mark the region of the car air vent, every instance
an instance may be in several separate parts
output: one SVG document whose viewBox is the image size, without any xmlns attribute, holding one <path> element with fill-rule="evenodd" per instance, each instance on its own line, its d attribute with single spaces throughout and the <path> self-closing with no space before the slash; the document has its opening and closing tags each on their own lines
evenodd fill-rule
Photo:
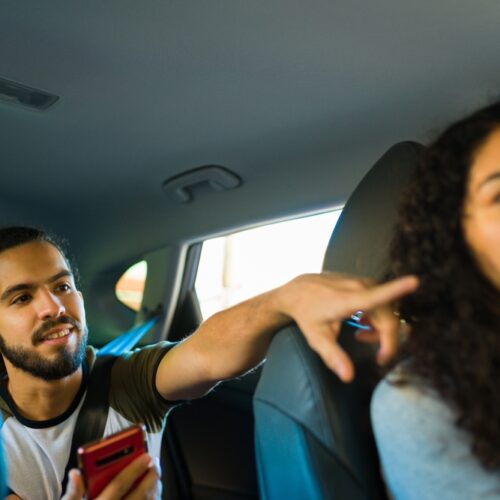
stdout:
<svg viewBox="0 0 500 500">
<path fill-rule="evenodd" d="M 242 182 L 241 178 L 227 168 L 216 165 L 207 165 L 192 169 L 170 178 L 165 181 L 162 186 L 166 194 L 181 203 L 187 203 L 193 200 L 195 190 L 199 194 L 207 190 L 207 187 L 212 190 L 219 191 L 233 189 L 239 186 Z"/>
<path fill-rule="evenodd" d="M 60 97 L 22 84 L 5 79 L 0 78 L 0 100 L 38 110 L 45 110 L 54 104 Z"/>
</svg>

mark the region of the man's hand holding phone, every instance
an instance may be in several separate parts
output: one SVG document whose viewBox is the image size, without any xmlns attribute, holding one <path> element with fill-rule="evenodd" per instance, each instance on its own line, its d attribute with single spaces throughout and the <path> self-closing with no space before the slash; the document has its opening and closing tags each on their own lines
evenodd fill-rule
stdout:
<svg viewBox="0 0 500 500">
<path fill-rule="evenodd" d="M 129 500 L 151 499 L 160 498 L 161 494 L 160 472 L 151 456 L 145 453 L 141 455 L 123 469 L 117 476 L 113 478 L 95 500 L 112 500 L 125 498 Z M 68 487 L 62 500 L 81 500 L 85 494 L 85 485 L 81 472 L 77 469 L 72 469 L 69 473 Z M 142 476 L 144 476 L 134 489 L 129 491 L 132 486 Z"/>
<path fill-rule="evenodd" d="M 80 468 L 71 470 L 69 474 L 67 491 L 62 500 L 79 500 L 84 496 L 90 500 L 159 498 L 161 493 L 160 472 L 150 455 L 147 454 L 147 447 L 145 429 L 144 424 L 137 424 L 104 438 L 87 444 L 78 448 L 78 460 Z"/>
</svg>

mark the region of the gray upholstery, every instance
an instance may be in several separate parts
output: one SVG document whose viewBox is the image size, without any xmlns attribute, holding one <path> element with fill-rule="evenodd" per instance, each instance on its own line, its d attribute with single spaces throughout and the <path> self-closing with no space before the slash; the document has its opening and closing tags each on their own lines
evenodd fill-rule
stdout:
<svg viewBox="0 0 500 500">
<path fill-rule="evenodd" d="M 351 384 L 343 384 L 324 365 L 316 354 L 310 350 L 296 326 L 291 325 L 278 333 L 272 342 L 254 398 L 256 456 L 258 469 L 260 495 L 263 500 L 324 499 L 373 499 L 386 498 L 369 420 L 369 401 L 378 377 L 372 346 L 355 342 L 351 327 L 344 326 L 339 340 L 355 362 L 357 377 Z M 395 220 L 399 192 L 413 169 L 422 146 L 407 142 L 395 145 L 376 164 L 364 178 L 349 199 L 333 233 L 325 256 L 324 269 L 369 276 L 380 280 L 388 264 L 387 250 Z"/>
</svg>

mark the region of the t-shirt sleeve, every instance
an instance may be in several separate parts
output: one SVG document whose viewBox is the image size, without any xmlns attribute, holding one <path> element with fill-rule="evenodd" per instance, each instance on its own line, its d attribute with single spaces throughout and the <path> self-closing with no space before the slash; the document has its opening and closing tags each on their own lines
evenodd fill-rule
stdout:
<svg viewBox="0 0 500 500">
<path fill-rule="evenodd" d="M 455 426 L 455 415 L 451 408 L 441 400 L 435 392 L 421 384 L 394 385 L 383 379 L 374 393 L 371 410 L 373 427 L 385 478 L 390 492 L 396 500 L 424 500 L 428 499 L 455 500 L 477 498 L 500 498 L 500 474 L 486 471 L 471 451 L 471 443 L 468 434 Z"/>
<path fill-rule="evenodd" d="M 112 368 L 110 395 L 110 406 L 127 419 L 134 422 L 144 422 L 149 432 L 156 432 L 161 429 L 164 417 L 167 413 L 176 403 L 164 399 L 157 391 L 155 381 L 158 366 L 164 355 L 176 344 L 169 342 L 160 342 L 160 343 L 133 350 L 124 354 L 117 359 Z"/>
</svg>

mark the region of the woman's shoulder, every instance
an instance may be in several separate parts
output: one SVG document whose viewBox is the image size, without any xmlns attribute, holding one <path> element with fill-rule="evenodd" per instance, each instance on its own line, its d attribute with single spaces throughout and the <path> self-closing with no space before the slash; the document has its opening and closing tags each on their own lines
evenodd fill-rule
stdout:
<svg viewBox="0 0 500 500">
<path fill-rule="evenodd" d="M 483 469 L 471 452 L 471 442 L 469 436 L 455 425 L 456 413 L 438 394 L 429 383 L 405 373 L 405 383 L 399 383 L 402 368 L 398 367 L 379 383 L 373 395 L 371 409 L 373 429 L 379 453 L 389 488 L 396 498 L 412 499 L 431 498 L 451 499 L 480 498 L 500 498 L 500 475 L 490 473 Z"/>
<path fill-rule="evenodd" d="M 456 439 L 455 414 L 430 385 L 421 379 L 405 374 L 404 382 L 401 382 L 402 367 L 398 367 L 379 383 L 373 395 L 371 406 L 372 422 L 376 436 L 381 439 L 386 436 L 403 448 L 418 449 L 418 453 L 427 452 L 433 454 L 443 450 L 446 441 Z M 407 432 L 411 428 L 411 433 Z"/>
<path fill-rule="evenodd" d="M 386 419 L 390 414 L 392 422 L 397 422 L 400 426 L 402 420 L 408 420 L 412 427 L 421 424 L 428 425 L 432 421 L 447 425 L 454 424 L 455 416 L 451 408 L 441 398 L 428 382 L 411 374 L 404 366 L 399 366 L 380 381 L 372 397 L 372 420 Z"/>
</svg>

